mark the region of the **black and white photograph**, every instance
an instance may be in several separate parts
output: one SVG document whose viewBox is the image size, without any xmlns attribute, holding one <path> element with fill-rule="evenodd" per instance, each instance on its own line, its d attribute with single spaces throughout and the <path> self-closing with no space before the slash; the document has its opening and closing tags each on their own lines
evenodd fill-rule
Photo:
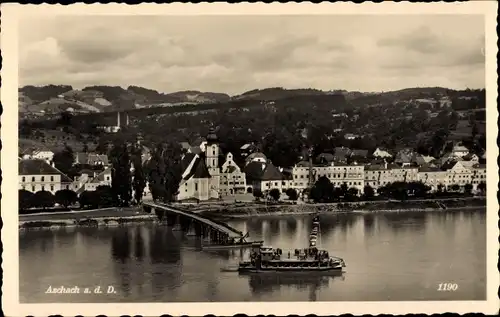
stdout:
<svg viewBox="0 0 500 317">
<path fill-rule="evenodd" d="M 347 306 L 332 308 L 339 313 L 394 313 L 399 302 L 400 313 L 477 312 L 494 313 L 499 310 L 496 262 L 498 247 L 498 166 L 496 89 L 496 3 L 488 1 L 457 4 L 328 4 L 232 5 L 151 5 L 126 5 L 2 6 L 2 153 L 2 242 L 16 259 L 3 271 L 12 281 L 12 312 L 27 312 L 38 304 L 49 314 L 63 314 L 59 304 L 68 304 L 66 314 L 81 314 L 96 303 L 96 314 L 147 314 L 197 315 L 235 312 L 267 314 L 318 313 L 341 303 Z"/>
</svg>

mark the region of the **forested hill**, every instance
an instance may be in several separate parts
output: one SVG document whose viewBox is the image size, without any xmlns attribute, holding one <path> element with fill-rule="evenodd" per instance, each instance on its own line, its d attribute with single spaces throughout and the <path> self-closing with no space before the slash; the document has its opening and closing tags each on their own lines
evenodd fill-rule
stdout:
<svg viewBox="0 0 500 317">
<path fill-rule="evenodd" d="M 89 86 L 80 90 L 68 85 L 48 85 L 39 87 L 33 86 L 25 86 L 19 89 L 19 111 L 26 114 L 35 113 L 55 114 L 67 111 L 78 113 L 98 113 L 150 108 L 159 108 L 179 106 L 201 110 L 218 108 L 221 104 L 226 105 L 241 102 L 245 103 L 249 102 L 256 106 L 281 101 L 286 101 L 291 104 L 301 103 L 309 101 L 314 102 L 321 100 L 338 100 L 338 96 L 343 95 L 349 106 L 372 106 L 419 100 L 423 102 L 427 101 L 432 104 L 447 99 L 470 97 L 482 104 L 484 103 L 484 90 L 469 90 L 457 91 L 441 87 L 411 88 L 396 91 L 382 92 L 364 92 L 340 90 L 325 91 L 307 88 L 303 89 L 287 89 L 279 87 L 251 90 L 235 96 L 217 92 L 202 92 L 193 90 L 165 93 L 138 86 L 130 86 L 125 89 L 118 86 Z M 187 109 L 171 109 L 184 113 Z"/>
</svg>

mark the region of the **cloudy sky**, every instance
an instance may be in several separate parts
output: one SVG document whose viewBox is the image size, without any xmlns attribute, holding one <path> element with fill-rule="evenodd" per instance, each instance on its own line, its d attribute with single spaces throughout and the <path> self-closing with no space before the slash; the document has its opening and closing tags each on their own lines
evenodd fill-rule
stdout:
<svg viewBox="0 0 500 317">
<path fill-rule="evenodd" d="M 89 85 L 137 85 L 165 92 L 184 90 L 197 90 L 238 94 L 251 89 L 269 87 L 335 89 L 366 91 L 385 91 L 411 87 L 438 86 L 453 88 L 485 88 L 484 55 L 484 21 L 481 15 L 457 15 L 367 16 L 330 15 L 326 16 L 114 16 L 61 16 L 57 18 L 32 18 L 20 21 L 19 48 L 20 85 L 69 84 L 79 89 Z"/>
</svg>

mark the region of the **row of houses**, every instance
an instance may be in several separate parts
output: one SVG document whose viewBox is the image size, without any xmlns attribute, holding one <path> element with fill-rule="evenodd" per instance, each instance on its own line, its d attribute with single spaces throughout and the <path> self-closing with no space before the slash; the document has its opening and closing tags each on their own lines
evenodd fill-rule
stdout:
<svg viewBox="0 0 500 317">
<path fill-rule="evenodd" d="M 314 181 L 323 176 L 328 178 L 337 188 L 343 184 L 356 188 L 362 193 L 366 184 L 376 189 L 391 183 L 401 181 L 408 182 L 419 181 L 437 190 L 440 185 L 448 188 L 454 185 L 464 186 L 470 183 L 476 191 L 479 183 L 486 182 L 486 171 L 485 164 L 481 164 L 478 156 L 470 154 L 467 149 L 459 145 L 453 148 L 452 152 L 439 159 L 420 155 L 404 150 L 394 154 L 384 148 L 377 148 L 370 156 L 375 159 L 365 163 L 349 162 L 344 158 L 367 156 L 367 151 L 337 148 L 334 154 L 322 153 L 312 161 L 301 161 L 291 168 L 278 168 L 253 144 L 244 145 L 241 150 L 241 156 L 245 159 L 243 163 L 237 164 L 232 153 L 226 153 L 223 162 L 219 162 L 220 152 L 219 142 L 215 131 L 211 129 L 208 135 L 195 145 L 191 145 L 185 142 L 181 144 L 184 154 L 181 161 L 182 173 L 177 200 L 181 201 L 200 200 L 217 200 L 223 197 L 252 192 L 257 189 L 264 192 L 275 188 L 283 192 L 290 188 L 296 189 L 300 193 L 310 185 L 310 177 Z M 77 177 L 71 179 L 55 168 L 51 162 L 50 153 L 34 153 L 30 156 L 19 159 L 19 188 L 35 192 L 41 190 L 46 190 L 54 193 L 61 189 L 70 189 L 80 193 L 86 190 L 93 190 L 102 185 L 111 185 L 111 170 L 107 156 L 89 153 L 76 153 L 75 164 L 99 166 L 100 169 L 83 169 Z M 146 165 L 151 156 L 145 153 L 142 162 Z M 144 195 L 149 197 L 150 193 L 147 185 Z"/>
</svg>

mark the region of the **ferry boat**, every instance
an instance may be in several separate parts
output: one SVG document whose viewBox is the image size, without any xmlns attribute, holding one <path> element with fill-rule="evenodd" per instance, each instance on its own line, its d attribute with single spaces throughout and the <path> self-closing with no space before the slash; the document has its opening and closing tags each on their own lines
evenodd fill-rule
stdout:
<svg viewBox="0 0 500 317">
<path fill-rule="evenodd" d="M 222 250 L 238 248 L 247 248 L 255 246 L 262 246 L 264 242 L 265 241 L 243 241 L 241 242 L 229 242 L 225 244 L 204 245 L 201 247 L 205 250 Z"/>
<path fill-rule="evenodd" d="M 237 271 L 241 273 L 281 273 L 286 272 L 290 273 L 309 272 L 313 272 L 325 274 L 328 273 L 339 273 L 346 266 L 344 260 L 340 258 L 331 256 L 324 250 L 319 250 L 315 247 L 303 249 L 295 249 L 293 253 L 289 252 L 283 256 L 283 249 L 273 249 L 272 247 L 260 246 L 254 246 L 251 252 L 250 261 L 246 261 L 240 262 Z"/>
</svg>

